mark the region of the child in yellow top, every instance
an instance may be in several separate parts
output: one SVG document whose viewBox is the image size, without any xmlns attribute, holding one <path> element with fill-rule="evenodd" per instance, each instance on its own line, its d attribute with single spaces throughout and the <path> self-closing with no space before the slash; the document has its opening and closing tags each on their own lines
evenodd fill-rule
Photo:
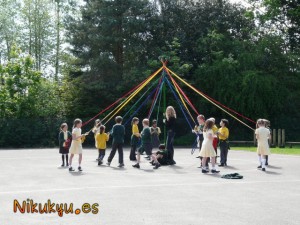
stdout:
<svg viewBox="0 0 300 225">
<path fill-rule="evenodd" d="M 96 134 L 95 139 L 96 139 L 96 143 L 99 154 L 98 161 L 98 165 L 99 165 L 103 164 L 103 160 L 105 155 L 106 145 L 106 143 L 109 139 L 109 133 L 105 133 L 105 126 L 101 125 L 100 127 L 100 131 Z"/>
<path fill-rule="evenodd" d="M 229 131 L 228 127 L 229 123 L 227 119 L 223 119 L 220 121 L 220 125 L 221 127 L 218 131 L 219 142 L 220 150 L 220 162 L 219 166 L 227 166 L 227 158 L 229 146 L 228 143 Z"/>
<path fill-rule="evenodd" d="M 94 125 L 94 126 L 91 131 L 93 132 L 95 141 L 95 147 L 97 148 L 96 134 L 100 132 L 100 127 L 102 124 L 101 125 L 101 121 L 100 119 L 96 119 Z M 98 161 L 98 158 L 96 158 L 96 161 Z"/>
<path fill-rule="evenodd" d="M 129 159 L 132 161 L 136 161 L 136 151 L 140 136 L 138 125 L 139 121 L 140 120 L 136 117 L 135 116 L 132 120 L 131 125 L 132 123 L 132 128 L 131 145 L 131 149 Z"/>
</svg>

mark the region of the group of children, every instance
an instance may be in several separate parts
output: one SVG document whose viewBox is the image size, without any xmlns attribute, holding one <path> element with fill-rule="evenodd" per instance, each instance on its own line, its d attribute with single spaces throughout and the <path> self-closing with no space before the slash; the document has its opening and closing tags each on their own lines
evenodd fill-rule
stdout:
<svg viewBox="0 0 300 225">
<path fill-rule="evenodd" d="M 141 154 L 146 153 L 154 169 L 158 168 L 162 165 L 172 165 L 176 163 L 173 159 L 174 155 L 173 140 L 174 142 L 176 114 L 173 107 L 166 109 L 166 125 L 172 121 L 168 128 L 167 145 L 160 144 L 159 136 L 161 132 L 156 120 L 152 120 L 152 126 L 150 127 L 149 119 L 145 118 L 142 122 L 143 128 L 141 134 L 138 127 L 139 119 L 135 117 L 132 120 L 132 125 L 131 148 L 129 158 L 132 161 L 136 161 L 136 164 L 132 165 L 135 168 L 140 168 Z M 219 167 L 227 166 L 227 158 L 229 147 L 228 137 L 229 138 L 228 120 L 223 118 L 220 122 L 220 128 L 218 129 L 213 118 L 206 119 L 202 114 L 197 117 L 198 125 L 191 131 L 197 135 L 199 151 L 199 156 L 196 158 L 200 158 L 202 173 L 209 173 L 209 168 L 208 163 L 210 160 L 212 166 L 211 173 L 219 173 L 216 167 L 217 147 L 219 144 L 220 150 L 220 162 Z M 119 163 L 118 167 L 124 167 L 123 152 L 123 148 L 125 132 L 125 128 L 122 124 L 123 119 L 120 115 L 115 118 L 115 124 L 110 132 L 105 133 L 105 126 L 101 124 L 101 120 L 96 120 L 94 128 L 92 129 L 95 139 L 95 146 L 98 150 L 99 155 L 97 159 L 98 165 L 102 165 L 105 154 L 107 141 L 112 137 L 112 149 L 106 163 L 109 167 L 117 151 L 119 156 Z M 72 134 L 68 131 L 68 127 L 66 123 L 61 124 L 61 131 L 59 134 L 59 151 L 62 155 L 62 166 L 68 166 L 70 171 L 74 171 L 71 163 L 75 153 L 79 155 L 79 163 L 78 170 L 82 171 L 81 165 L 82 157 L 82 139 L 90 133 L 81 134 L 82 121 L 79 119 L 75 119 Z M 267 164 L 267 157 L 270 153 L 268 141 L 270 137 L 269 121 L 260 118 L 257 122 L 257 128 L 255 132 L 258 145 L 257 150 L 260 164 L 258 167 L 264 171 Z M 154 153 L 151 151 L 155 148 L 159 149 Z M 68 153 L 72 154 L 68 161 Z"/>
<path fill-rule="evenodd" d="M 144 128 L 140 134 L 138 127 L 139 119 L 135 117 L 132 120 L 132 130 L 130 160 L 137 162 L 132 166 L 139 169 L 140 167 L 141 154 L 146 153 L 155 169 L 159 168 L 163 164 L 168 164 L 168 152 L 165 145 L 160 145 L 159 136 L 161 132 L 160 127 L 157 127 L 157 120 L 152 120 L 152 127 L 149 127 L 149 119 L 145 118 L 142 122 Z M 106 144 L 111 135 L 112 138 L 112 149 L 105 165 L 111 166 L 110 165 L 117 151 L 119 156 L 119 163 L 118 167 L 124 167 L 123 152 L 123 148 L 125 132 L 125 128 L 122 124 L 123 119 L 120 115 L 115 118 L 116 124 L 112 127 L 111 132 L 105 133 L 105 126 L 101 124 L 101 120 L 96 120 L 94 127 L 91 131 L 94 133 L 95 141 L 95 146 L 98 150 L 98 165 L 102 165 L 106 149 Z M 67 166 L 69 167 L 69 171 L 75 171 L 71 163 L 75 153 L 79 155 L 79 162 L 78 171 L 82 171 L 81 165 L 82 157 L 82 144 L 84 137 L 90 133 L 88 131 L 83 135 L 81 129 L 82 125 L 82 121 L 79 119 L 75 119 L 72 131 L 72 135 L 68 130 L 68 127 L 66 123 L 61 124 L 61 130 L 59 134 L 59 140 L 60 152 L 62 155 L 62 167 Z M 152 153 L 152 148 L 158 148 L 157 153 Z M 168 115 L 170 110 L 168 106 L 166 113 Z M 70 159 L 68 161 L 68 154 L 71 153 Z M 66 156 L 66 165 L 64 162 Z M 173 148 L 173 145 L 168 147 Z M 167 123 L 168 121 L 168 116 L 167 117 Z M 173 107 L 171 108 L 175 111 Z"/>
<path fill-rule="evenodd" d="M 205 119 L 204 115 L 199 115 L 197 118 L 199 125 L 194 127 L 193 133 L 197 134 L 197 139 L 199 150 L 199 156 L 196 158 L 200 158 L 202 173 L 208 173 L 209 169 L 208 162 L 211 161 L 212 167 L 211 173 L 219 173 L 215 166 L 216 164 L 217 150 L 218 142 L 220 147 L 220 162 L 219 167 L 227 166 L 227 158 L 229 146 L 228 142 L 229 134 L 228 124 L 229 124 L 227 119 L 221 119 L 220 126 L 219 130 L 215 124 L 215 118 L 210 118 L 206 120 Z"/>
<path fill-rule="evenodd" d="M 61 124 L 61 131 L 59 134 L 59 141 L 60 151 L 59 151 L 62 155 L 62 165 L 60 166 L 65 166 L 64 161 L 64 154 L 66 157 L 66 166 L 69 166 L 69 171 L 74 171 L 73 167 L 72 166 L 72 160 L 74 156 L 74 154 L 78 154 L 79 156 L 79 160 L 78 171 L 82 171 L 81 165 L 82 159 L 82 138 L 89 134 L 88 133 L 88 132 L 84 134 L 81 134 L 82 121 L 80 119 L 76 119 L 75 118 L 73 127 L 72 134 L 68 131 L 68 127 L 66 123 Z M 71 153 L 69 161 L 68 160 L 68 154 Z M 69 146 L 70 141 L 71 145 Z"/>
</svg>

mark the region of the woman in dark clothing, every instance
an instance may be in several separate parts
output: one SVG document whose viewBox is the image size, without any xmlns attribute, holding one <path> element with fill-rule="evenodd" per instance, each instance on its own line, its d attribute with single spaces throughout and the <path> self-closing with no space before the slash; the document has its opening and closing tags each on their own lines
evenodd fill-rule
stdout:
<svg viewBox="0 0 300 225">
<path fill-rule="evenodd" d="M 171 165 L 176 164 L 176 162 L 174 160 L 174 148 L 173 146 L 175 133 L 176 115 L 175 109 L 171 106 L 168 106 L 166 110 L 166 118 L 165 122 L 167 133 L 167 138 L 166 143 L 168 155 L 169 163 Z"/>
</svg>

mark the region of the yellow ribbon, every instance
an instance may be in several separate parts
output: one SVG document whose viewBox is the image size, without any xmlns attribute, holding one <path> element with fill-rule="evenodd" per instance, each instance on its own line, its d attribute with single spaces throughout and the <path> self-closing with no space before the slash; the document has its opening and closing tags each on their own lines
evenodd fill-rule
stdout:
<svg viewBox="0 0 300 225">
<path fill-rule="evenodd" d="M 127 105 L 129 101 L 133 99 L 150 81 L 164 68 L 162 67 L 159 69 L 154 73 L 138 88 L 129 96 L 113 110 L 105 117 L 102 121 L 109 117 L 109 118 L 104 124 L 104 125 L 114 117 L 121 109 Z"/>
<path fill-rule="evenodd" d="M 224 112 L 232 117 L 244 125 L 252 130 L 256 130 L 254 129 L 236 117 L 215 103 L 204 95 L 191 85 L 185 81 L 181 78 L 168 68 L 166 66 L 166 69 L 170 72 L 177 78 L 182 82 L 189 87 L 194 91 L 207 100 L 220 109 Z"/>
</svg>

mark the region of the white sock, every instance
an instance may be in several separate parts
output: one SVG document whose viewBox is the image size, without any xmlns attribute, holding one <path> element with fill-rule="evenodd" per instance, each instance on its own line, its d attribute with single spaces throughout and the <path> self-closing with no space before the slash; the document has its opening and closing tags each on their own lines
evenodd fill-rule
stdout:
<svg viewBox="0 0 300 225">
<path fill-rule="evenodd" d="M 265 168 L 266 159 L 264 158 L 261 159 L 262 163 L 262 168 Z"/>
<path fill-rule="evenodd" d="M 262 164 L 262 160 L 261 156 L 258 156 L 259 164 L 260 166 Z"/>
</svg>

